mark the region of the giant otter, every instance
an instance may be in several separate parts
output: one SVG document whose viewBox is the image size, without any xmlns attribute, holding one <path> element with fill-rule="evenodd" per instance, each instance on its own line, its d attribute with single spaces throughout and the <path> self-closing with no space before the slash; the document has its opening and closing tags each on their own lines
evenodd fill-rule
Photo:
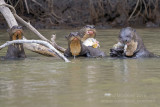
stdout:
<svg viewBox="0 0 160 107">
<path fill-rule="evenodd" d="M 138 33 L 137 35 L 136 30 L 130 27 L 126 27 L 128 28 L 124 28 L 120 31 L 119 38 L 118 36 L 119 41 L 118 43 L 114 45 L 112 49 L 110 49 L 110 56 L 113 57 L 129 57 L 133 58 L 146 57 L 153 57 L 154 55 L 154 54 L 150 52 L 146 49 L 144 44 L 140 36 L 138 36 Z"/>
<path fill-rule="evenodd" d="M 25 58 L 26 56 L 24 51 L 23 44 L 17 43 L 14 44 L 10 45 L 9 44 L 8 48 L 5 58 L 9 59 L 20 58 Z M 22 39 L 23 31 L 21 26 L 13 26 L 12 28 L 8 30 L 10 39 L 10 41 L 15 40 Z"/>
<path fill-rule="evenodd" d="M 80 33 L 81 40 L 85 46 L 90 46 L 96 48 L 100 47 L 99 42 L 95 39 L 96 35 L 96 30 L 94 25 L 88 25 L 84 26 L 81 30 L 80 28 L 79 35 Z"/>
<path fill-rule="evenodd" d="M 79 32 L 81 39 L 82 37 L 81 41 L 84 42 L 86 39 L 91 38 L 95 38 L 96 36 L 96 30 L 94 25 L 88 25 L 84 26 L 82 29 L 81 28 Z"/>
<path fill-rule="evenodd" d="M 68 41 L 68 49 L 66 49 L 66 51 L 64 53 L 65 56 L 68 57 L 75 56 L 73 57 L 78 56 L 93 57 L 102 57 L 106 56 L 104 52 L 100 51 L 99 49 L 88 46 L 83 45 L 83 42 L 82 44 L 81 38 L 79 32 L 72 32 L 66 37 Z"/>
</svg>

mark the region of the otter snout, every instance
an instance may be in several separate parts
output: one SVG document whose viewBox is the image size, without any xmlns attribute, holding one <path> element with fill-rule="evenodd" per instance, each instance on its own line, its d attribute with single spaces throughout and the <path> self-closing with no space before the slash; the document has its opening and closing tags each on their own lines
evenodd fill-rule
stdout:
<svg viewBox="0 0 160 107">
<path fill-rule="evenodd" d="M 131 40 L 131 38 L 125 37 L 121 38 L 119 38 L 119 41 L 124 44 L 126 44 L 130 42 Z"/>
<path fill-rule="evenodd" d="M 132 39 L 126 38 L 123 43 L 126 44 L 130 42 L 131 40 Z"/>
</svg>

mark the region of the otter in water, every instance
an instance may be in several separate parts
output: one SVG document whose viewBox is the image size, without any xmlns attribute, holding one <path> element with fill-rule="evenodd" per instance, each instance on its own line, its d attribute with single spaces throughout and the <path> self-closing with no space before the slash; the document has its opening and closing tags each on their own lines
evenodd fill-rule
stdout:
<svg viewBox="0 0 160 107">
<path fill-rule="evenodd" d="M 145 46 L 141 38 L 136 32 L 136 30 L 130 27 L 126 27 L 128 28 L 123 28 L 120 32 L 118 39 L 119 39 L 119 42 L 113 46 L 114 47 L 110 49 L 110 56 L 113 57 L 129 57 L 133 58 L 146 57 L 153 57 L 154 55 L 154 54 L 148 51 Z"/>
<path fill-rule="evenodd" d="M 5 58 L 9 59 L 20 58 L 25 58 L 26 56 L 24 51 L 23 44 L 19 43 L 14 43 L 16 44 L 9 45 L 8 48 Z M 11 41 L 14 40 L 22 39 L 23 33 L 22 27 L 20 26 L 13 26 L 12 28 L 8 30 L 10 39 Z"/>
<path fill-rule="evenodd" d="M 79 32 L 81 39 L 82 37 L 81 41 L 84 42 L 86 39 L 91 38 L 95 38 L 96 36 L 96 30 L 94 25 L 88 25 L 84 26 L 82 29 L 81 28 Z"/>
<path fill-rule="evenodd" d="M 96 48 L 90 47 L 91 46 L 86 46 L 82 43 L 81 38 L 79 32 L 72 32 L 66 37 L 68 41 L 68 48 L 64 53 L 65 56 L 68 57 L 75 56 L 73 57 L 78 56 L 93 57 L 102 57 L 106 56 L 105 53 Z"/>
<path fill-rule="evenodd" d="M 79 32 L 81 39 L 81 40 L 85 46 L 90 46 L 96 48 L 100 47 L 99 43 L 100 42 L 95 39 L 96 35 L 96 30 L 94 25 L 88 25 L 84 26 L 82 29 L 81 28 Z"/>
</svg>

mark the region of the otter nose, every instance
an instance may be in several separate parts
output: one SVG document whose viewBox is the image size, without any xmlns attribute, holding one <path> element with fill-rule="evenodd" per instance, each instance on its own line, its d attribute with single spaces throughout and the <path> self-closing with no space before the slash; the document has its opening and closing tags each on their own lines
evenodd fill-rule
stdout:
<svg viewBox="0 0 160 107">
<path fill-rule="evenodd" d="M 126 43 L 130 40 L 127 39 L 124 39 L 123 42 Z"/>
</svg>

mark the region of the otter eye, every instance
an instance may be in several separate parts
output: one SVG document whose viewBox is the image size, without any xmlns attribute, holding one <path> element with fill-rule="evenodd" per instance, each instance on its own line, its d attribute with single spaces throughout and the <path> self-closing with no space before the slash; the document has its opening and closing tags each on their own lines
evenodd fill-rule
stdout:
<svg viewBox="0 0 160 107">
<path fill-rule="evenodd" d="M 125 36 L 129 38 L 131 36 L 129 35 Z"/>
</svg>

